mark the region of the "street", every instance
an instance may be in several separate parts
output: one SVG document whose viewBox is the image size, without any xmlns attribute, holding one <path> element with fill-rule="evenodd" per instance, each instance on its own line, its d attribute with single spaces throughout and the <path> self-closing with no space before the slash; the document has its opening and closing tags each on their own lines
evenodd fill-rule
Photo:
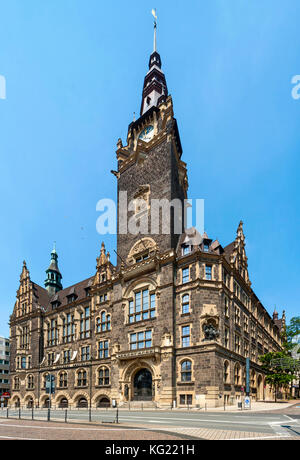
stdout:
<svg viewBox="0 0 300 460">
<path fill-rule="evenodd" d="M 59 423 L 60 429 L 60 436 L 73 436 L 73 430 L 83 438 L 88 433 L 88 439 L 95 435 L 95 439 L 121 439 L 141 439 L 141 433 L 144 439 L 166 439 L 170 434 L 187 439 L 246 439 L 250 438 L 269 439 L 300 439 L 300 407 L 299 403 L 282 410 L 277 410 L 266 412 L 241 412 L 229 413 L 221 412 L 169 411 L 134 411 L 110 409 L 106 410 L 88 410 L 50 410 L 51 423 L 56 422 L 53 426 L 53 434 Z M 19 436 L 19 428 L 25 422 L 31 436 L 36 432 L 41 440 L 44 428 L 51 426 L 47 423 L 48 411 L 36 409 L 34 411 L 28 410 L 9 409 L 8 416 L 6 410 L 0 411 L 0 438 Z M 76 424 L 83 423 L 87 424 L 90 420 L 95 425 L 93 429 L 86 426 L 80 429 Z M 25 439 L 28 434 L 24 430 Z M 27 426 L 30 421 L 30 430 Z"/>
</svg>

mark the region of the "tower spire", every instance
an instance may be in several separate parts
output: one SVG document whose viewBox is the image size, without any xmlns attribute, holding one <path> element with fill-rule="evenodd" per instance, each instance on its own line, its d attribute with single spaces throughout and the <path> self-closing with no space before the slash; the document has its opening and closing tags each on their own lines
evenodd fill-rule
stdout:
<svg viewBox="0 0 300 460">
<path fill-rule="evenodd" d="M 56 249 L 56 242 L 54 242 L 54 246 L 52 251 L 51 254 L 51 262 L 49 268 L 46 270 L 47 278 L 45 281 L 45 286 L 50 295 L 55 295 L 58 291 L 62 290 L 62 283 L 61 285 L 62 276 L 59 270 L 58 265 L 58 255 Z"/>
<path fill-rule="evenodd" d="M 166 81 L 164 73 L 161 69 L 162 65 L 161 58 L 157 50 L 157 14 L 155 9 L 153 9 L 152 14 L 154 17 L 154 40 L 153 51 L 150 57 L 149 64 L 149 70 L 145 77 L 143 90 L 143 94 L 140 115 L 143 115 L 149 110 L 153 107 L 158 107 L 161 102 L 167 98 L 168 94 L 168 90 Z"/>
</svg>

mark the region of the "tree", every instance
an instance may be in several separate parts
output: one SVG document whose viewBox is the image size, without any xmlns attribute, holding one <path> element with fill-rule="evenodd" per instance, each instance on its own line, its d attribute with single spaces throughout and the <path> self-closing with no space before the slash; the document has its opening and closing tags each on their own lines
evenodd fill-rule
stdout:
<svg viewBox="0 0 300 460">
<path fill-rule="evenodd" d="M 300 316 L 296 317 L 291 318 L 290 323 L 285 329 L 286 342 L 286 346 L 288 350 L 291 350 L 295 348 L 295 344 L 297 343 L 297 338 L 300 337 Z M 297 353 L 300 353 L 300 343 L 299 345 L 299 350 L 297 350 Z"/>
<path fill-rule="evenodd" d="M 270 352 L 264 355 L 259 358 L 262 364 L 262 368 L 266 375 L 266 381 L 274 391 L 275 395 L 275 401 L 277 401 L 277 394 L 280 388 L 288 389 L 291 383 L 295 378 L 294 372 L 296 364 L 294 359 L 290 357 L 286 351 L 280 352 Z"/>
</svg>

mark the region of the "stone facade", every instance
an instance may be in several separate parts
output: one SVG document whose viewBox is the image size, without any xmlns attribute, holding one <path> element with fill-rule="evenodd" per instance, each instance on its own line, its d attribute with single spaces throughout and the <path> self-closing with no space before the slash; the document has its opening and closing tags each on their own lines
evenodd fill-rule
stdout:
<svg viewBox="0 0 300 460">
<path fill-rule="evenodd" d="M 188 183 L 186 165 L 181 159 L 182 149 L 171 96 L 167 95 L 159 56 L 156 51 L 150 58 L 150 69 L 145 80 L 141 117 L 129 125 L 126 147 L 119 139 L 117 146 L 118 171 L 112 171 L 117 179 L 118 205 L 117 265 L 112 264 L 103 244 L 97 262 L 97 272 L 89 278 L 66 289 L 62 289 L 56 250 L 51 253 L 51 264 L 47 271 L 46 289 L 31 281 L 29 272 L 24 261 L 15 307 L 10 320 L 11 334 L 11 405 L 46 407 L 49 403 L 46 390 L 47 376 L 53 375 L 56 390 L 51 403 L 58 407 L 99 407 L 116 403 L 123 408 L 136 401 L 155 405 L 159 407 L 218 406 L 240 399 L 245 389 L 246 379 L 246 357 L 250 358 L 250 392 L 256 399 L 267 399 L 271 396 L 259 364 L 259 354 L 281 350 L 280 324 L 270 316 L 254 293 L 249 280 L 243 223 L 239 225 L 235 241 L 223 248 L 220 243 L 198 233 L 196 229 L 184 230 L 184 203 L 187 198 Z M 153 214 L 153 200 L 163 200 L 179 203 L 179 213 L 172 209 L 169 220 L 165 220 L 169 208 L 164 208 L 157 214 Z M 148 97 L 149 74 L 155 81 L 155 94 L 162 94 L 152 104 Z M 128 224 L 132 218 L 140 232 L 129 232 Z M 152 232 L 154 223 L 159 225 L 159 232 Z M 147 227 L 142 226 L 147 219 Z"/>
</svg>

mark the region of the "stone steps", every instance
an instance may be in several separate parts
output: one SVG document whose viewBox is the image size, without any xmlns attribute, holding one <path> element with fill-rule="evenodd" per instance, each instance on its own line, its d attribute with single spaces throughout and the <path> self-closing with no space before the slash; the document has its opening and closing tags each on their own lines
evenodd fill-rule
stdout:
<svg viewBox="0 0 300 460">
<path fill-rule="evenodd" d="M 129 409 L 155 409 L 158 407 L 156 402 L 152 401 L 129 401 L 131 402 L 127 402 L 121 403 L 119 407 L 122 408 Z"/>
</svg>

